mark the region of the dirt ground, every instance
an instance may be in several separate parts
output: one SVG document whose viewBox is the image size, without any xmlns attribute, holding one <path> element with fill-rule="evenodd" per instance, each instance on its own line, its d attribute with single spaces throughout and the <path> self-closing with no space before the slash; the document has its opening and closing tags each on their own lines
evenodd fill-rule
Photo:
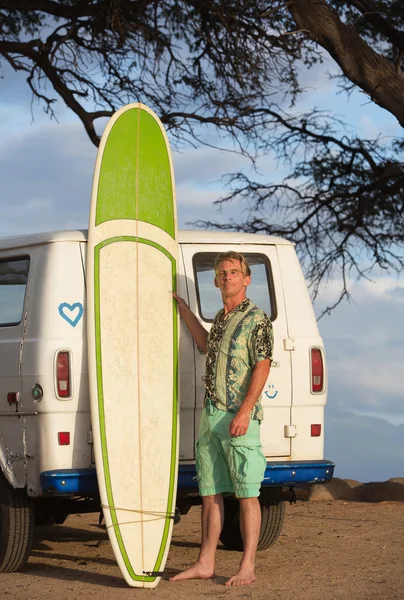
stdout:
<svg viewBox="0 0 404 600">
<path fill-rule="evenodd" d="M 295 505 L 288 505 L 283 531 L 277 542 L 269 549 L 258 553 L 257 562 L 258 581 L 251 586 L 239 588 L 224 588 L 224 582 L 237 570 L 240 553 L 227 551 L 220 545 L 217 553 L 216 578 L 207 581 L 169 582 L 168 577 L 191 564 L 197 556 L 200 530 L 199 526 L 200 508 L 194 507 L 174 528 L 172 543 L 166 567 L 166 575 L 155 590 L 140 590 L 127 587 L 116 564 L 105 530 L 99 527 L 97 514 L 70 516 L 64 525 L 38 528 L 33 552 L 23 572 L 0 575 L 0 599 L 31 600 L 63 599 L 74 600 L 126 600 L 136 598 L 174 600 L 206 600 L 209 596 L 220 597 L 291 600 L 295 599 L 322 600 L 326 599 L 377 600 L 404 599 L 403 547 L 404 537 L 404 503 L 394 502 L 369 503 L 340 501 L 299 502 Z"/>
</svg>

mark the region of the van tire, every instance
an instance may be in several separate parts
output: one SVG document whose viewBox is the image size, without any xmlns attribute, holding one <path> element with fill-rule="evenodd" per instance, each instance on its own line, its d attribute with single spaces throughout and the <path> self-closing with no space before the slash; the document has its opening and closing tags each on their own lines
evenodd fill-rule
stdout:
<svg viewBox="0 0 404 600">
<path fill-rule="evenodd" d="M 264 550 L 270 547 L 278 538 L 283 525 L 285 513 L 285 502 L 281 500 L 270 497 L 260 498 L 261 512 L 262 516 L 260 532 L 257 550 Z M 224 505 L 225 515 L 223 528 L 219 539 L 228 550 L 239 551 L 243 551 L 243 543 L 240 530 L 239 502 L 231 496 L 224 499 Z"/>
<path fill-rule="evenodd" d="M 25 489 L 14 489 L 8 482 L 2 472 L 0 472 L 0 573 L 17 571 L 23 567 L 29 556 L 33 543 L 35 523 L 34 510 L 32 500 L 29 498 Z"/>
<path fill-rule="evenodd" d="M 260 502 L 261 506 L 261 512 L 262 516 L 260 534 L 258 546 L 258 550 L 265 550 L 275 543 L 281 532 L 283 526 L 285 514 L 285 501 L 277 499 L 265 498 Z"/>
</svg>

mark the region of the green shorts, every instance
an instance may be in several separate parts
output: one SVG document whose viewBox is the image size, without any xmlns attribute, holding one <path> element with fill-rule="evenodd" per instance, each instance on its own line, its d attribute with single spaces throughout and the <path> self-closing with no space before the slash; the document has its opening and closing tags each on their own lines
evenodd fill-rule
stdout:
<svg viewBox="0 0 404 600">
<path fill-rule="evenodd" d="M 204 496 L 219 494 L 234 494 L 239 498 L 258 497 L 266 466 L 266 460 L 263 454 L 260 439 L 260 421 L 251 419 L 247 433 L 243 436 L 235 437 L 230 436 L 229 429 L 234 413 L 223 411 L 210 404 L 202 414 L 199 430 L 199 437 L 196 446 L 196 465 L 199 488 L 199 495 Z"/>
</svg>

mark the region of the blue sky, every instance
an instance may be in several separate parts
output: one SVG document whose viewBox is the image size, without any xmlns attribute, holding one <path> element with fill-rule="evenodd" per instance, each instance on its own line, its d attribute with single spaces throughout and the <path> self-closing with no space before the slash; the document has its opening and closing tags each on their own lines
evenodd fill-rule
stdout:
<svg viewBox="0 0 404 600">
<path fill-rule="evenodd" d="M 372 281 L 351 282 L 352 303 L 345 302 L 320 321 L 319 326 L 325 343 L 329 373 L 329 392 L 326 418 L 325 457 L 337 462 L 336 475 L 361 481 L 385 480 L 391 477 L 404 477 L 404 396 L 401 375 L 404 363 L 404 339 L 403 320 L 404 278 L 375 273 Z M 2 183 L 0 236 L 59 229 L 86 228 L 96 150 L 87 137 L 80 122 L 59 101 L 57 108 L 58 122 L 50 120 L 36 103 L 31 106 L 31 98 L 23 79 L 6 69 L 0 90 L 0 118 L 2 129 L 0 144 L 0 179 Z M 197 150 L 190 148 L 174 154 L 179 226 L 185 228 L 188 222 L 199 218 L 225 221 L 232 216 L 238 217 L 243 208 L 239 204 L 228 205 L 219 214 L 211 203 L 221 195 L 220 178 L 224 173 L 243 165 L 245 159 L 229 153 L 221 153 L 205 147 Z M 336 96 L 335 84 L 327 80 L 324 70 L 333 65 L 328 60 L 325 66 L 303 75 L 307 91 L 298 107 L 301 111 L 314 106 L 336 110 L 366 136 L 399 134 L 400 129 L 393 117 L 370 102 L 359 92 L 353 94 L 348 103 L 345 95 Z M 339 281 L 331 281 L 322 290 L 315 307 L 317 315 L 326 301 L 336 297 Z M 275 168 L 275 162 L 262 160 L 259 167 L 265 174 Z"/>
</svg>

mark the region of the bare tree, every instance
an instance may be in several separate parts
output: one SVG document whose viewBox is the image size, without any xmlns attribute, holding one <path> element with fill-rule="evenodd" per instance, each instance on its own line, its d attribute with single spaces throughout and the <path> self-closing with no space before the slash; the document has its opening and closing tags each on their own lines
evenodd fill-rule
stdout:
<svg viewBox="0 0 404 600">
<path fill-rule="evenodd" d="M 366 140 L 353 133 L 334 117 L 316 110 L 300 115 L 296 107 L 302 90 L 298 74 L 330 55 L 341 68 L 340 86 L 346 93 L 358 86 L 375 103 L 393 114 L 404 127 L 404 83 L 402 73 L 404 45 L 404 16 L 400 1 L 336 0 L 281 0 L 269 3 L 256 0 L 25 0 L 0 0 L 0 57 L 16 71 L 24 72 L 33 96 L 40 100 L 51 117 L 57 114 L 57 101 L 61 99 L 81 120 L 93 144 L 99 144 L 96 123 L 127 102 L 144 101 L 156 110 L 177 143 L 203 144 L 206 128 L 217 128 L 221 136 L 254 162 L 261 155 L 275 156 L 290 171 L 283 181 L 254 181 L 245 172 L 229 174 L 225 179 L 230 191 L 218 204 L 242 197 L 248 210 L 245 221 L 225 225 L 210 221 L 209 226 L 284 235 L 296 243 L 316 295 L 320 283 L 338 271 L 343 277 L 340 299 L 348 295 L 346 280 L 352 272 L 365 277 L 374 266 L 400 271 L 403 266 L 403 140 Z"/>
</svg>

